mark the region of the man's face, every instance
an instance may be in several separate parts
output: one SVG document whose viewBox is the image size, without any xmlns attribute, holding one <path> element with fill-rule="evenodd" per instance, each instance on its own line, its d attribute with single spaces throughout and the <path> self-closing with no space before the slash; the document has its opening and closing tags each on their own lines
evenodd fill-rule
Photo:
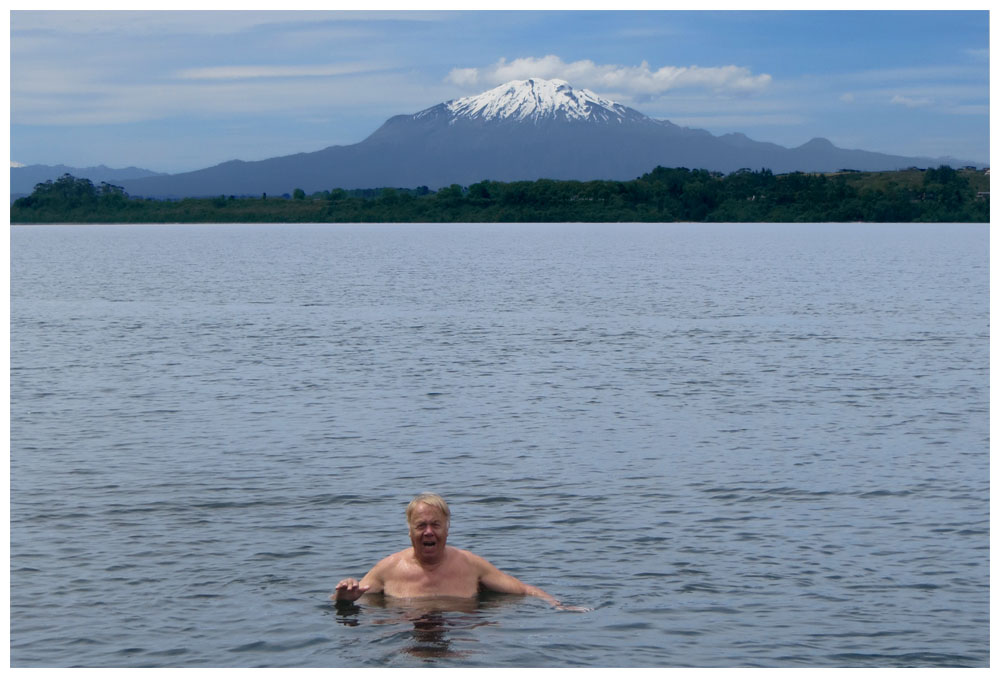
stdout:
<svg viewBox="0 0 1000 678">
<path fill-rule="evenodd" d="M 443 557 L 448 533 L 448 521 L 440 510 L 426 504 L 418 503 L 412 512 L 409 524 L 410 537 L 416 557 L 422 561 L 434 561 Z"/>
</svg>

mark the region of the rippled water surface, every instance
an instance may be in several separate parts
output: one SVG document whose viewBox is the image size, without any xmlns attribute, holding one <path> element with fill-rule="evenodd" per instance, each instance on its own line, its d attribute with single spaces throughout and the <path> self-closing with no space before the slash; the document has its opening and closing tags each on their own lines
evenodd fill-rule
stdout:
<svg viewBox="0 0 1000 678">
<path fill-rule="evenodd" d="M 988 226 L 980 225 L 610 225 L 467 225 L 12 227 L 11 235 L 11 663 L 21 666 L 987 666 L 989 661 Z M 378 601 L 338 610 L 327 599 L 339 578 L 361 575 L 382 556 L 407 546 L 404 505 L 424 489 L 443 493 L 453 506 L 450 544 L 476 552 L 512 574 L 592 613 L 561 612 L 539 600 L 493 595 L 473 601 Z"/>
</svg>

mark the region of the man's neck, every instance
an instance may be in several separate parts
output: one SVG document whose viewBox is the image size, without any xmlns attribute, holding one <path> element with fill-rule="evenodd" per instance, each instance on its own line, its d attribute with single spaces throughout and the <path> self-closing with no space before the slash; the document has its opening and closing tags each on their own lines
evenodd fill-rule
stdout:
<svg viewBox="0 0 1000 678">
<path fill-rule="evenodd" d="M 413 550 L 413 560 L 423 569 L 429 571 L 433 571 L 442 565 L 447 558 L 448 549 L 447 545 L 439 557 L 433 560 L 424 559 L 420 557 L 415 548 Z"/>
</svg>

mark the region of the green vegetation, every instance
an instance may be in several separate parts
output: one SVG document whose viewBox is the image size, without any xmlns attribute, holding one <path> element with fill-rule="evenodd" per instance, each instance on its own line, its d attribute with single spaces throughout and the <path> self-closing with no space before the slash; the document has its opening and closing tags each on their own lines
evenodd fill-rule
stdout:
<svg viewBox="0 0 1000 678">
<path fill-rule="evenodd" d="M 225 197 L 167 201 L 130 198 L 121 188 L 103 183 L 99 186 L 69 175 L 37 185 L 32 195 L 13 202 L 10 223 L 196 223 L 443 222 L 989 222 L 989 176 L 980 170 L 942 168 L 888 172 L 845 171 L 829 174 L 773 174 L 768 170 L 741 170 L 728 175 L 700 170 L 658 168 L 633 181 L 563 181 L 547 180 L 508 182 L 485 181 L 464 187 L 455 184 L 432 193 L 426 186 L 415 189 L 384 188 L 349 191 L 337 188 L 308 196 L 299 188 L 291 196 Z"/>
</svg>

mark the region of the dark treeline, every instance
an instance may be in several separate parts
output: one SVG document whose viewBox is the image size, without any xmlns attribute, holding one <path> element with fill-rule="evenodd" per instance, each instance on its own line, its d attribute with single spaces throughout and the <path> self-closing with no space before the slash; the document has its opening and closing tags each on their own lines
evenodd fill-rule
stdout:
<svg viewBox="0 0 1000 678">
<path fill-rule="evenodd" d="M 349 191 L 338 189 L 307 195 L 297 188 L 292 195 L 248 197 L 225 196 L 171 201 L 130 198 L 122 188 L 104 183 L 96 187 L 88 180 L 66 176 L 37 185 L 32 195 L 16 200 L 11 207 L 11 223 L 54 223 L 431 222 L 989 222 L 989 177 L 982 170 L 942 168 L 885 172 L 794 173 L 776 176 L 768 170 L 741 170 L 728 175 L 702 170 L 658 168 L 632 181 L 566 181 L 546 180 L 507 182 L 484 181 L 465 187 L 454 185 L 439 190 L 387 188 Z"/>
</svg>

